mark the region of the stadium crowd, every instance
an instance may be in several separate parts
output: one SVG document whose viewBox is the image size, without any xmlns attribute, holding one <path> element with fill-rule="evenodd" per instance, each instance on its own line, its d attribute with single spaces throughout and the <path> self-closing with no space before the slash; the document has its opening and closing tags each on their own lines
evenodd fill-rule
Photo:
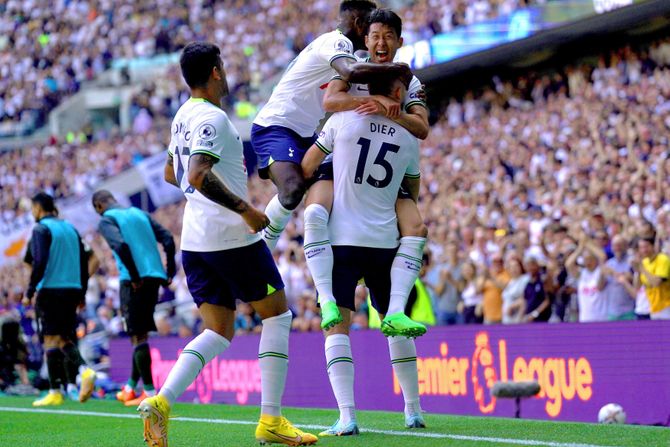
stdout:
<svg viewBox="0 0 670 447">
<path fill-rule="evenodd" d="M 221 47 L 229 82 L 236 99 L 245 102 L 251 99 L 258 105 L 260 99 L 252 94 L 263 81 L 284 70 L 288 63 L 323 30 L 323 22 L 335 24 L 337 10 L 326 0 L 312 0 L 299 2 L 263 0 L 250 1 L 230 0 L 219 2 L 205 1 L 191 2 L 110 0 L 78 1 L 12 0 L 0 3 L 0 126 L 0 136 L 25 135 L 44 124 L 48 113 L 65 98 L 79 91 L 84 83 L 92 81 L 115 61 L 146 57 L 178 51 L 190 40 L 208 40 L 216 42 Z M 452 0 L 448 1 L 420 0 L 402 2 L 401 15 L 406 18 L 408 42 L 426 38 L 460 25 L 482 21 L 526 5 L 531 0 Z M 382 7 L 392 2 L 380 1 Z"/>
<path fill-rule="evenodd" d="M 421 280 L 432 297 L 435 324 L 553 321 L 597 321 L 668 316 L 668 309 L 650 309 L 649 291 L 640 286 L 642 259 L 652 253 L 670 253 L 670 163 L 667 153 L 670 117 L 670 38 L 635 51 L 628 47 L 600 57 L 595 65 L 585 63 L 550 74 L 532 75 L 511 81 L 495 81 L 490 88 L 448 100 L 422 149 L 423 188 L 420 207 L 431 232 Z M 128 135 L 83 133 L 65 141 L 0 154 L 0 196 L 2 200 L 2 225 L 9 228 L 30 215 L 26 197 L 39 188 L 62 198 L 87 195 L 103 179 L 123 171 L 144 157 L 162 151 L 168 137 L 165 109 L 147 126 L 138 126 Z M 97 233 L 84 236 L 102 261 L 100 270 L 91 280 L 79 334 L 99 335 L 95 351 L 104 360 L 104 339 L 124 331 L 118 314 L 118 276 L 110 251 Z M 302 249 L 302 216 L 298 211 L 279 244 L 276 259 L 287 287 L 287 297 L 295 315 L 293 329 L 302 331 L 319 330 L 319 315 Z M 165 291 L 155 316 L 159 334 L 187 336 L 201 330 L 181 269 L 169 290 Z M 14 314 L 30 337 L 34 312 L 22 304 L 23 287 L 27 284 L 27 268 L 16 263 L 0 268 L 0 318 Z M 153 216 L 174 234 L 179 246 L 180 222 L 173 218 L 182 203 L 158 209 Z M 258 332 L 259 321 L 247 306 L 240 306 L 236 326 L 237 333 Z M 249 182 L 253 204 L 262 208 L 274 191 L 254 175 Z M 354 328 L 369 326 L 363 286 L 358 291 Z M 138 100 L 138 110 L 152 105 Z"/>
</svg>

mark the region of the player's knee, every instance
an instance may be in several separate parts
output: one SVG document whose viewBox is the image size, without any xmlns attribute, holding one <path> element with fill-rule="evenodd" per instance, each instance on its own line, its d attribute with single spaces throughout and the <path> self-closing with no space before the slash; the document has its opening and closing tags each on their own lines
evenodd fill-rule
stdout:
<svg viewBox="0 0 670 447">
<path fill-rule="evenodd" d="M 306 191 L 304 181 L 296 178 L 295 180 L 288 182 L 282 190 L 278 194 L 279 201 L 287 210 L 293 210 L 297 208 L 301 202 Z"/>
<path fill-rule="evenodd" d="M 311 204 L 305 208 L 304 215 L 305 226 L 319 226 L 326 227 L 328 224 L 329 214 L 325 207 L 319 204 Z"/>
</svg>

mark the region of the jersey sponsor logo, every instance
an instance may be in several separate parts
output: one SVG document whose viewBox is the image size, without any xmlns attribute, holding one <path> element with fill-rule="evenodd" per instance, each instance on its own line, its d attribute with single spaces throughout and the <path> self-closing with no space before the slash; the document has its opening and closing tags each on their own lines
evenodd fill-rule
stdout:
<svg viewBox="0 0 670 447">
<path fill-rule="evenodd" d="M 210 140 L 214 138 L 216 135 L 216 131 L 215 127 L 211 124 L 207 123 L 204 123 L 204 124 L 200 126 L 197 132 L 198 136 L 202 139 L 206 140 Z"/>
<path fill-rule="evenodd" d="M 351 54 L 351 50 L 350 47 L 349 42 L 343 39 L 339 39 L 341 40 L 336 41 L 334 46 L 337 51 L 339 51 Z"/>
<path fill-rule="evenodd" d="M 196 147 L 213 147 L 213 142 L 204 140 L 203 139 L 199 139 L 196 143 Z"/>
</svg>

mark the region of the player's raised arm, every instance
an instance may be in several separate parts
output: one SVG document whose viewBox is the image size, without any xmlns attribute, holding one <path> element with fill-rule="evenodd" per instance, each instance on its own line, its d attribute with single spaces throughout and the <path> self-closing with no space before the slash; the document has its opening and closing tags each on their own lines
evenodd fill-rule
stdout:
<svg viewBox="0 0 670 447">
<path fill-rule="evenodd" d="M 212 171 L 212 166 L 218 161 L 213 156 L 201 153 L 198 153 L 191 156 L 189 163 L 188 177 L 189 184 L 210 200 L 241 215 L 247 224 L 254 233 L 260 231 L 268 225 L 269 221 L 266 215 L 230 191 L 224 184 Z"/>
</svg>

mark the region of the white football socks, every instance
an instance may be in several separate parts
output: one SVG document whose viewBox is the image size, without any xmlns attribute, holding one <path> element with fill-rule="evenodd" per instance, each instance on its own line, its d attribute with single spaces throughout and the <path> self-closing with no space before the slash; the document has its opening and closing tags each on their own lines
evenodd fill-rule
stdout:
<svg viewBox="0 0 670 447">
<path fill-rule="evenodd" d="M 262 231 L 262 236 L 270 250 L 274 250 L 280 237 L 292 214 L 292 210 L 286 209 L 280 202 L 276 194 L 270 201 L 266 207 L 265 212 L 270 221 L 269 225 Z"/>
<path fill-rule="evenodd" d="M 159 394 L 165 397 L 172 406 L 176 400 L 196 378 L 204 366 L 215 357 L 225 351 L 230 346 L 230 341 L 210 329 L 206 329 L 185 346 L 169 374 Z"/>
<path fill-rule="evenodd" d="M 319 303 L 322 304 L 329 301 L 334 302 L 332 279 L 332 273 L 334 261 L 332 248 L 329 237 L 328 226 L 329 214 L 325 207 L 319 204 L 311 204 L 304 210 L 304 245 L 305 257 L 308 268 L 313 278 L 318 294 Z"/>
<path fill-rule="evenodd" d="M 327 337 L 325 341 L 325 351 L 327 363 L 327 370 L 332 389 L 337 401 L 340 412 L 340 423 L 345 424 L 356 420 L 354 397 L 354 366 L 352 356 L 349 336 L 344 334 L 335 334 Z"/>
<path fill-rule="evenodd" d="M 409 236 L 400 238 L 400 245 L 392 265 L 391 272 L 391 288 L 389 308 L 386 315 L 404 312 L 409 295 L 420 272 L 422 265 L 423 249 L 426 242 L 426 238 Z"/>
<path fill-rule="evenodd" d="M 419 399 L 419 393 L 418 374 L 416 358 L 416 347 L 413 339 L 402 337 L 388 337 L 389 350 L 392 366 L 402 390 L 405 403 L 405 415 L 419 414 L 421 410 Z"/>
<path fill-rule="evenodd" d="M 261 374 L 261 414 L 276 416 L 281 416 L 281 402 L 287 374 L 288 364 L 289 336 L 292 318 L 291 310 L 280 315 L 264 319 L 262 323 L 262 329 L 258 355 Z"/>
</svg>

